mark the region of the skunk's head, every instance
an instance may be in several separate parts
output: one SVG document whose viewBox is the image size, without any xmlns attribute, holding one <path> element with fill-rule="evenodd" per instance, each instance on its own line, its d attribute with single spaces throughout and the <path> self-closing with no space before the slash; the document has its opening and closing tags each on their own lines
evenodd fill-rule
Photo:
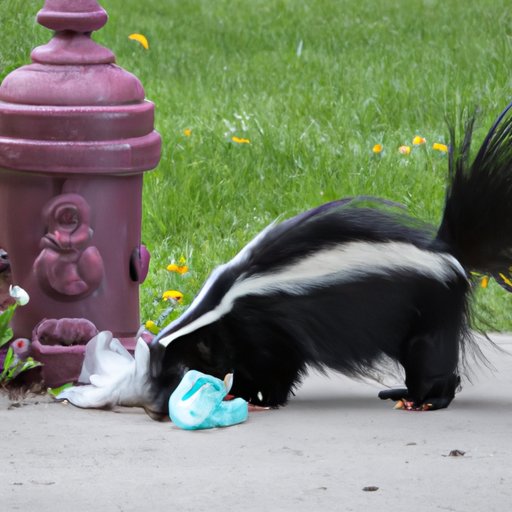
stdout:
<svg viewBox="0 0 512 512">
<path fill-rule="evenodd" d="M 152 402 L 146 406 L 146 411 L 153 419 L 163 419 L 168 413 L 168 403 L 170 396 L 181 382 L 186 373 L 190 370 L 195 370 L 221 379 L 227 374 L 233 372 L 233 367 L 230 355 L 232 351 L 228 349 L 226 344 L 220 332 L 221 326 L 218 321 L 181 336 L 165 347 L 160 341 L 161 337 L 156 337 L 151 346 L 150 373 L 152 380 Z"/>
<path fill-rule="evenodd" d="M 151 346 L 151 372 L 154 400 L 146 409 L 147 413 L 155 419 L 167 414 L 169 397 L 179 384 L 188 370 L 195 370 L 222 379 L 227 374 L 233 372 L 233 350 L 229 332 L 225 325 L 224 318 L 229 314 L 236 298 L 233 293 L 237 283 L 243 281 L 244 272 L 248 265 L 253 248 L 265 231 L 249 244 L 230 262 L 215 269 L 195 299 L 184 314 L 160 332 L 153 340 Z"/>
</svg>

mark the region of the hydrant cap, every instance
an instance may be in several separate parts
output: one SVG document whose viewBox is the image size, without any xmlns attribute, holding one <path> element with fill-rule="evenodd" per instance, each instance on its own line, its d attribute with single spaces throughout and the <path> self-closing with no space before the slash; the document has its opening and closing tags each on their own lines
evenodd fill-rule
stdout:
<svg viewBox="0 0 512 512">
<path fill-rule="evenodd" d="M 39 12 L 37 16 L 38 23 L 51 30 L 57 31 L 70 30 L 84 33 L 98 30 L 104 26 L 108 20 L 108 16 L 105 10 L 98 4 L 96 0 L 75 0 L 71 2 L 68 0 L 47 0 L 44 6 Z"/>
</svg>

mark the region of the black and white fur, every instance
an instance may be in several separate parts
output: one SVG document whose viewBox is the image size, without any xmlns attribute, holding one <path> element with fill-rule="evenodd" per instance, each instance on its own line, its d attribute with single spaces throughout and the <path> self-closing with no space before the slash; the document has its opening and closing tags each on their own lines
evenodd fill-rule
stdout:
<svg viewBox="0 0 512 512">
<path fill-rule="evenodd" d="M 471 270 L 496 275 L 507 273 L 512 261 L 512 123 L 508 107 L 490 131 L 471 165 L 468 160 L 473 123 L 468 121 L 464 141 L 456 152 L 453 133 L 449 164 L 449 180 L 443 217 L 437 233 L 389 207 L 377 208 L 365 206 L 365 198 L 334 201 L 267 228 L 228 263 L 216 269 L 186 312 L 158 335 L 149 348 L 149 367 L 133 392 L 130 405 L 142 405 L 152 417 L 166 416 L 168 398 L 189 368 L 221 378 L 234 372 L 232 393 L 260 406 L 283 406 L 310 367 L 329 368 L 351 376 L 374 377 L 384 359 L 397 361 L 405 371 L 405 390 L 383 392 L 381 398 L 406 398 L 419 407 L 428 402 L 434 409 L 449 406 L 459 384 L 461 355 L 471 342 L 469 331 L 469 302 L 471 294 Z M 76 405 L 92 405 L 84 400 Z"/>
</svg>

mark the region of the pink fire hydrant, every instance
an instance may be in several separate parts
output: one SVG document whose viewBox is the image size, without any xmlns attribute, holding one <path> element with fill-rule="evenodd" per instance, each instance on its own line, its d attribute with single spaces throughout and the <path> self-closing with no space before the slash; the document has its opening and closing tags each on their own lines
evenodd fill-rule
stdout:
<svg viewBox="0 0 512 512">
<path fill-rule="evenodd" d="M 155 167 L 160 160 L 161 138 L 154 128 L 154 105 L 145 99 L 144 89 L 137 78 L 115 64 L 115 54 L 91 40 L 91 32 L 99 29 L 107 22 L 107 15 L 96 0 L 47 0 L 37 17 L 38 23 L 56 32 L 50 42 L 32 50 L 32 63 L 10 73 L 0 86 L 0 247 L 7 252 L 11 266 L 12 282 L 26 289 L 30 296 L 30 304 L 17 309 L 13 322 L 15 336 L 30 338 L 35 335 L 32 355 L 44 363 L 43 376 L 48 385 L 58 385 L 78 373 L 82 361 L 84 344 L 96 330 L 110 330 L 130 349 L 139 326 L 139 287 L 147 271 L 147 263 L 141 243 L 142 173 Z"/>
</svg>

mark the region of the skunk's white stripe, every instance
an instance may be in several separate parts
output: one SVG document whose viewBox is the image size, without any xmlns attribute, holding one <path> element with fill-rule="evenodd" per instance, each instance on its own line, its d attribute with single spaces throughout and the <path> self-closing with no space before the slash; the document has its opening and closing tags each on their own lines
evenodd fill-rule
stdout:
<svg viewBox="0 0 512 512">
<path fill-rule="evenodd" d="M 356 280 L 369 275 L 383 275 L 402 270 L 412 272 L 442 281 L 453 279 L 458 274 L 467 276 L 462 266 L 452 255 L 423 250 L 411 244 L 400 242 L 385 242 L 381 243 L 363 242 L 351 242 L 315 252 L 274 273 L 256 275 L 246 278 L 242 275 L 225 295 L 216 307 L 175 332 L 163 337 L 160 342 L 164 347 L 176 339 L 214 322 L 229 312 L 237 299 L 249 295 L 263 295 L 279 291 L 295 294 L 303 294 L 309 289 Z M 205 295 L 219 274 L 242 256 L 243 251 L 231 262 L 217 269 L 207 283 L 210 283 L 192 304 L 187 312 L 189 314 Z"/>
<path fill-rule="evenodd" d="M 200 304 L 220 275 L 229 267 L 241 263 L 246 259 L 249 258 L 252 250 L 269 231 L 274 228 L 276 222 L 273 222 L 259 233 L 246 245 L 226 264 L 216 267 L 206 281 L 199 293 L 185 312 L 179 319 L 185 321 L 187 317 L 193 313 L 198 304 Z M 212 322 L 208 322 L 204 325 L 206 325 Z M 167 346 L 166 342 L 163 346 Z"/>
</svg>

